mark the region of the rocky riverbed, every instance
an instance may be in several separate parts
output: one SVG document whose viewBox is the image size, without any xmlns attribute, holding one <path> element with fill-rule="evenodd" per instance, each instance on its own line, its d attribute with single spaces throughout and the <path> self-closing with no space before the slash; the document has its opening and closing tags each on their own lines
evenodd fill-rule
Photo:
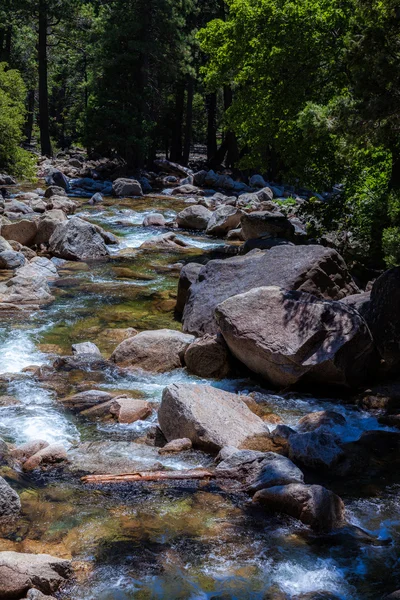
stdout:
<svg viewBox="0 0 400 600">
<path fill-rule="evenodd" d="M 0 597 L 71 600 L 189 599 L 376 600 L 400 588 L 398 561 L 400 530 L 398 521 L 400 436 L 397 427 L 399 393 L 389 374 L 382 374 L 381 356 L 388 368 L 396 365 L 397 354 L 373 310 L 370 322 L 352 307 L 356 301 L 385 303 L 384 284 L 374 286 L 371 301 L 363 294 L 337 251 L 295 238 L 295 216 L 273 209 L 273 196 L 222 201 L 220 196 L 199 196 L 192 183 L 175 180 L 178 192 L 134 197 L 71 198 L 60 189 L 6 199 L 1 229 L 2 241 L 0 356 L 0 419 L 1 455 L 0 506 L 3 518 L 0 545 Z M 207 468 L 213 478 L 98 484 L 83 483 L 82 475 L 183 471 Z M 244 240 L 281 240 L 277 246 L 242 254 Z M 232 185 L 225 178 L 214 185 Z"/>
</svg>

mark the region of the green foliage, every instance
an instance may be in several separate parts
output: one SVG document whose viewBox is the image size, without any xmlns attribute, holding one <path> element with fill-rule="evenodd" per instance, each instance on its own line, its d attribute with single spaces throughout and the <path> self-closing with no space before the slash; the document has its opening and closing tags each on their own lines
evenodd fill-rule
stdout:
<svg viewBox="0 0 400 600">
<path fill-rule="evenodd" d="M 24 99 L 25 101 L 25 86 L 18 71 L 7 68 L 6 63 L 0 63 L 0 168 L 13 175 L 29 177 L 33 177 L 33 162 L 31 154 L 20 147 L 24 122 L 25 112 Z"/>
<path fill-rule="evenodd" d="M 400 227 L 390 227 L 383 230 L 382 243 L 383 250 L 385 257 L 385 262 L 388 267 L 400 266 Z"/>
</svg>

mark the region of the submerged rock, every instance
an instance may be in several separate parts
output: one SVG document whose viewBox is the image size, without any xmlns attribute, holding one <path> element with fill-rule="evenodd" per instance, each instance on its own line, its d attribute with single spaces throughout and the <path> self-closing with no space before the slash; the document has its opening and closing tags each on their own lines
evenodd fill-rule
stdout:
<svg viewBox="0 0 400 600">
<path fill-rule="evenodd" d="M 184 363 L 184 354 L 190 343 L 194 341 L 194 337 L 174 330 L 162 329 L 161 330 L 145 331 L 123 341 L 114 351 L 110 359 L 121 367 L 127 367 L 141 369 L 153 372 L 166 372 L 176 368 L 182 367 Z"/>
<path fill-rule="evenodd" d="M 168 441 L 185 437 L 190 439 L 195 447 L 212 452 L 218 452 L 223 446 L 232 445 L 238 448 L 246 448 L 255 436 L 259 435 L 268 437 L 269 430 L 263 421 L 250 410 L 239 396 L 209 386 L 185 384 L 173 384 L 166 387 L 163 392 L 162 400 L 158 413 L 159 426 Z"/>
<path fill-rule="evenodd" d="M 206 333 L 216 333 L 218 328 L 214 315 L 216 306 L 228 298 L 262 286 L 279 286 L 283 288 L 304 291 L 321 298 L 336 300 L 357 291 L 357 287 L 348 272 L 344 261 L 336 251 L 316 245 L 298 246 L 285 245 L 272 248 L 267 251 L 253 251 L 243 256 L 209 261 L 200 271 L 196 281 L 191 285 L 183 316 L 183 330 L 198 335 Z"/>
<path fill-rule="evenodd" d="M 45 554 L 32 554 L 13 552 L 0 552 L 0 597 L 4 600 L 12 600 L 18 598 L 22 598 L 31 588 L 35 588 L 46 594 L 50 594 L 58 590 L 61 584 L 71 577 L 72 573 L 72 569 L 70 561 L 58 558 Z"/>
<path fill-rule="evenodd" d="M 348 386 L 355 386 L 371 375 L 377 364 L 377 358 L 372 338 L 365 322 L 358 313 L 339 302 L 329 302 L 301 292 L 289 292 L 276 287 L 260 287 L 227 299 L 217 307 L 216 317 L 222 333 L 232 353 L 249 368 L 276 385 L 284 387 L 295 384 L 302 380 Z"/>
<path fill-rule="evenodd" d="M 345 523 L 345 508 L 342 500 L 337 495 L 323 487 L 318 485 L 308 485 L 297 483 L 287 485 L 271 487 L 257 492 L 253 498 L 253 502 L 260 504 L 270 511 L 287 514 L 301 521 L 317 531 L 329 531 L 342 527 Z"/>
</svg>

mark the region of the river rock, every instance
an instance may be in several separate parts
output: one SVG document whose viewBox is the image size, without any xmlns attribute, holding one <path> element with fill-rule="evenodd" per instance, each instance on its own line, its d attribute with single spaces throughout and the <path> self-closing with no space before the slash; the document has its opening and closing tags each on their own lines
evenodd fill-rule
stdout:
<svg viewBox="0 0 400 600">
<path fill-rule="evenodd" d="M 89 409 L 94 406 L 102 404 L 113 400 L 115 395 L 101 390 L 88 390 L 60 399 L 60 401 L 65 407 L 75 412 L 80 412 Z"/>
<path fill-rule="evenodd" d="M 185 352 L 184 361 L 189 372 L 200 377 L 222 379 L 228 376 L 230 368 L 228 348 L 223 338 L 220 334 L 216 335 L 206 335 L 201 338 L 196 339 L 193 343 L 189 345 Z"/>
<path fill-rule="evenodd" d="M 175 439 L 169 442 L 164 446 L 158 450 L 159 454 L 177 453 L 188 450 L 192 449 L 192 441 L 188 438 L 182 438 L 180 439 Z"/>
<path fill-rule="evenodd" d="M 243 212 L 235 207 L 225 205 L 216 209 L 212 214 L 207 226 L 206 233 L 213 236 L 222 237 L 226 235 L 230 229 L 235 229 L 239 226 L 242 213 Z"/>
<path fill-rule="evenodd" d="M 94 343 L 87 341 L 89 342 L 84 342 L 71 345 L 72 355 L 87 354 L 92 354 L 96 355 L 100 357 L 102 356 L 100 351 L 98 347 Z"/>
<path fill-rule="evenodd" d="M 165 219 L 163 215 L 159 213 L 153 213 L 151 214 L 146 216 L 143 221 L 143 226 L 147 227 L 152 226 L 156 227 L 154 226 L 164 227 L 166 223 Z"/>
<path fill-rule="evenodd" d="M 48 199 L 52 197 L 53 196 L 67 196 L 65 189 L 64 187 L 54 185 L 50 185 L 46 190 L 44 194 L 44 197 Z"/>
<path fill-rule="evenodd" d="M 24 219 L 24 220 L 17 221 L 9 224 L 5 224 L 1 226 L 1 235 L 7 240 L 14 240 L 20 243 L 24 246 L 30 246 L 33 242 L 35 238 L 38 228 L 37 221 Z"/>
<path fill-rule="evenodd" d="M 46 280 L 42 277 L 25 277 L 17 275 L 5 283 L 0 283 L 0 303 L 17 306 L 40 306 L 51 303 L 54 299 L 47 284 Z"/>
<path fill-rule="evenodd" d="M 10 455 L 22 463 L 26 462 L 30 457 L 39 452 L 50 445 L 48 442 L 43 440 L 34 440 L 25 443 L 10 451 Z"/>
<path fill-rule="evenodd" d="M 128 367 L 140 369 L 153 372 L 166 372 L 183 366 L 184 362 L 184 354 L 188 346 L 194 340 L 193 336 L 182 333 L 178 331 L 165 329 L 150 331 L 145 331 L 125 340 L 119 344 L 113 353 L 110 360 L 122 367 Z"/>
<path fill-rule="evenodd" d="M 316 411 L 306 415 L 299 420 L 297 424 L 297 431 L 300 433 L 310 432 L 323 427 L 329 430 L 330 429 L 335 426 L 346 426 L 346 420 L 344 416 L 335 411 Z"/>
<path fill-rule="evenodd" d="M 264 422 L 250 410 L 239 396 L 209 386 L 185 384 L 171 384 L 164 389 L 161 403 L 158 413 L 159 426 L 168 441 L 185 437 L 190 439 L 194 446 L 212 452 L 218 452 L 223 446 L 232 445 L 238 448 L 245 448 L 255 435 L 268 435 L 268 429 Z"/>
<path fill-rule="evenodd" d="M 25 264 L 26 262 L 25 256 L 22 253 L 11 250 L 12 251 L 4 251 L 0 252 L 0 269 L 13 270 L 17 269 Z"/>
<path fill-rule="evenodd" d="M 152 411 L 150 404 L 144 400 L 122 396 L 117 398 L 116 398 L 111 402 L 110 409 L 110 414 L 115 415 L 120 424 L 128 424 L 145 419 L 151 415 Z"/>
<path fill-rule="evenodd" d="M 276 212 L 260 211 L 256 211 L 247 214 L 243 214 L 240 221 L 243 235 L 245 240 L 256 238 L 283 238 L 291 240 L 294 238 L 294 227 L 290 221 L 282 213 Z"/>
<path fill-rule="evenodd" d="M 267 251 L 254 251 L 247 254 L 226 259 L 211 260 L 200 270 L 197 280 L 191 286 L 183 316 L 183 330 L 198 335 L 206 333 L 216 333 L 218 329 L 214 315 L 217 305 L 226 299 L 257 287 L 275 285 L 284 288 L 305 291 L 318 297 L 336 300 L 357 291 L 357 287 L 348 272 L 344 261 L 335 250 L 315 245 L 304 246 L 279 246 Z"/>
<path fill-rule="evenodd" d="M 120 178 L 115 180 L 112 187 L 112 191 L 115 196 L 122 197 L 130 197 L 143 196 L 142 188 L 140 184 L 137 180 L 124 178 Z"/>
<path fill-rule="evenodd" d="M 57 226 L 49 241 L 49 250 L 54 256 L 68 260 L 98 259 L 109 255 L 109 251 L 106 246 L 103 239 L 94 226 L 87 222 L 77 217 L 73 217 L 68 221 Z"/>
<path fill-rule="evenodd" d="M 174 252 L 176 251 L 180 251 L 186 248 L 190 247 L 190 244 L 179 238 L 173 232 L 169 232 L 162 235 L 154 237 L 148 240 L 141 244 L 140 249 L 145 249 L 159 251 L 170 251 Z"/>
<path fill-rule="evenodd" d="M 175 311 L 178 316 L 182 315 L 187 299 L 190 286 L 196 281 L 200 272 L 203 267 L 201 263 L 190 262 L 182 267 L 179 278 L 176 304 Z"/>
<path fill-rule="evenodd" d="M 249 450 L 241 450 L 233 449 L 229 456 L 220 462 L 215 470 L 216 474 L 235 479 L 244 483 L 248 492 L 254 494 L 258 490 L 279 485 L 286 485 L 290 483 L 304 483 L 304 476 L 300 469 L 293 464 L 287 457 L 271 452 L 260 452 Z M 224 450 L 223 448 L 220 455 Z"/>
<path fill-rule="evenodd" d="M 56 210 L 49 210 L 38 220 L 37 225 L 38 229 L 33 243 L 38 246 L 42 244 L 48 245 L 49 241 L 57 226 L 61 223 L 67 221 L 67 217 L 64 211 L 58 209 Z"/>
<path fill-rule="evenodd" d="M 29 263 L 20 268 L 16 270 L 16 275 L 27 278 L 41 278 L 47 281 L 51 281 L 56 279 L 59 277 L 57 269 L 55 264 L 50 260 L 44 257 L 34 257 Z"/>
<path fill-rule="evenodd" d="M 14 520 L 18 517 L 21 510 L 21 503 L 18 495 L 12 487 L 0 476 L 0 524 L 5 524 Z"/>
<path fill-rule="evenodd" d="M 58 444 L 51 444 L 40 450 L 24 462 L 23 466 L 24 470 L 29 471 L 33 470 L 37 468 L 52 466 L 58 465 L 68 460 L 67 454 L 65 449 L 62 445 Z"/>
<path fill-rule="evenodd" d="M 53 596 L 49 596 L 44 594 L 38 590 L 33 588 L 27 592 L 26 600 L 55 600 L 57 599 Z"/>
<path fill-rule="evenodd" d="M 201 205 L 196 205 L 185 208 L 184 210 L 177 214 L 176 219 L 177 224 L 181 228 L 193 230 L 203 230 L 207 229 L 208 224 L 212 216 L 212 212 L 205 207 Z"/>
<path fill-rule="evenodd" d="M 320 532 L 328 532 L 334 529 L 341 527 L 345 524 L 345 510 L 343 502 L 337 495 L 323 487 L 318 485 L 307 485 L 299 483 L 272 487 L 258 491 L 253 498 L 253 502 L 260 504 L 272 512 L 279 512 L 290 515 L 308 525 L 313 529 Z"/>
<path fill-rule="evenodd" d="M 302 380 L 348 386 L 356 386 L 370 375 L 376 365 L 376 355 L 373 342 L 366 323 L 358 313 L 339 302 L 325 301 L 301 292 L 288 292 L 277 287 L 261 287 L 225 300 L 217 307 L 216 315 L 219 326 L 231 352 L 250 369 L 278 386 L 286 387 Z"/>
<path fill-rule="evenodd" d="M 75 201 L 67 197 L 61 196 L 53 196 L 47 201 L 47 206 L 49 210 L 59 210 L 63 211 L 67 215 L 72 215 L 75 211 L 78 205 Z"/>
<path fill-rule="evenodd" d="M 316 470 L 320 469 L 327 470 L 331 469 L 343 456 L 343 450 L 337 437 L 323 428 L 319 428 L 318 430 L 293 434 L 288 438 L 289 456 L 291 460 Z"/>
<path fill-rule="evenodd" d="M 371 332 L 380 354 L 389 368 L 393 368 L 399 365 L 400 359 L 400 267 L 395 267 L 382 274 L 374 283 L 371 291 L 370 302 L 367 313 L 365 317 L 370 328 Z"/>
<path fill-rule="evenodd" d="M 0 552 L 0 597 L 4 600 L 13 600 L 24 597 L 30 588 L 35 588 L 46 594 L 51 594 L 57 590 L 72 574 L 72 569 L 70 561 L 58 558 L 45 554 L 31 554 L 8 551 L 6 552 Z"/>
<path fill-rule="evenodd" d="M 341 299 L 341 302 L 345 303 L 348 306 L 355 309 L 365 318 L 368 312 L 370 306 L 370 302 L 371 292 L 362 292 L 364 293 L 354 294 Z"/>
<path fill-rule="evenodd" d="M 11 245 L 4 237 L 0 236 L 0 252 L 9 251 L 13 251 L 13 247 Z"/>
</svg>

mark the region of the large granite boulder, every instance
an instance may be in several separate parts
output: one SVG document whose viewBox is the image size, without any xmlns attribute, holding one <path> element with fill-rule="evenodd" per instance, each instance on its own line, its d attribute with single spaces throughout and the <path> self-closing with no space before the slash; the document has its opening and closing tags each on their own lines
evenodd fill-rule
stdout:
<svg viewBox="0 0 400 600">
<path fill-rule="evenodd" d="M 66 222 L 59 224 L 54 231 L 49 241 L 49 250 L 54 256 L 68 260 L 77 260 L 98 259 L 109 255 L 109 251 L 102 237 L 93 225 L 77 217 L 74 217 Z"/>
<path fill-rule="evenodd" d="M 113 194 L 119 197 L 124 197 L 143 196 L 142 188 L 140 184 L 137 180 L 124 178 L 119 178 L 114 181 L 112 188 Z"/>
<path fill-rule="evenodd" d="M 400 267 L 395 267 L 382 274 L 374 283 L 371 291 L 370 300 L 365 316 L 375 342 L 381 356 L 389 368 L 393 368 L 398 366 L 400 362 Z"/>
<path fill-rule="evenodd" d="M 232 445 L 238 448 L 246 448 L 255 436 L 263 435 L 268 436 L 269 432 L 265 423 L 251 411 L 239 396 L 209 386 L 186 384 L 171 384 L 164 389 L 162 400 L 158 413 L 159 425 L 167 441 L 180 438 L 189 438 L 194 446 L 210 452 L 218 452 L 223 446 Z"/>
<path fill-rule="evenodd" d="M 343 502 L 337 495 L 323 487 L 318 485 L 307 485 L 299 483 L 272 487 L 258 491 L 253 498 L 254 502 L 262 505 L 269 511 L 287 514 L 301 521 L 317 531 L 327 532 L 345 525 L 345 510 Z"/>
<path fill-rule="evenodd" d="M 255 211 L 241 216 L 241 226 L 243 235 L 245 240 L 256 238 L 279 238 L 294 239 L 295 228 L 287 217 L 279 212 L 259 211 Z"/>
<path fill-rule="evenodd" d="M 44 215 L 42 215 L 37 223 L 37 232 L 32 244 L 39 246 L 42 244 L 47 245 L 49 241 L 55 230 L 59 224 L 67 221 L 68 219 L 64 211 L 60 209 L 56 209 L 52 210 L 48 210 Z"/>
<path fill-rule="evenodd" d="M 58 590 L 61 584 L 71 577 L 72 573 L 72 569 L 70 561 L 64 559 L 56 558 L 46 554 L 30 554 L 8 551 L 4 552 L 0 552 L 0 597 L 3 600 L 14 600 L 25 596 L 29 589 L 35 588 L 46 594 L 50 594 Z"/>
<path fill-rule="evenodd" d="M 14 520 L 18 517 L 21 509 L 21 503 L 18 495 L 12 487 L 0 476 L 0 524 L 2 525 Z"/>
<path fill-rule="evenodd" d="M 25 257 L 22 253 L 13 250 L 9 251 L 4 251 L 0 252 L 0 269 L 13 270 L 17 269 L 25 265 L 26 261 Z"/>
<path fill-rule="evenodd" d="M 217 306 L 216 317 L 223 336 L 233 354 L 250 369 L 276 385 L 283 387 L 295 384 L 302 380 L 328 384 L 351 386 L 357 385 L 367 378 L 378 363 L 373 341 L 366 323 L 356 311 L 339 302 L 321 300 L 311 295 L 300 292 L 287 291 L 272 286 L 256 288 L 226 300 Z"/>
<path fill-rule="evenodd" d="M 195 205 L 185 208 L 184 210 L 177 214 L 176 219 L 177 225 L 181 228 L 195 230 L 205 230 L 212 216 L 212 212 L 204 206 L 200 205 Z"/>
<path fill-rule="evenodd" d="M 243 256 L 209 261 L 199 272 L 197 280 L 191 285 L 183 316 L 183 330 L 198 335 L 206 333 L 216 333 L 218 329 L 214 314 L 217 305 L 228 298 L 261 286 L 279 286 L 286 289 L 301 290 L 322 298 L 338 300 L 349 294 L 355 293 L 359 290 L 350 275 L 342 258 L 335 250 L 316 245 L 296 246 L 285 245 L 272 248 L 267 251 L 253 251 Z"/>
<path fill-rule="evenodd" d="M 111 356 L 111 360 L 121 367 L 130 368 L 141 369 L 152 372 L 165 372 L 184 366 L 184 354 L 189 345 L 194 341 L 194 337 L 174 330 L 164 329 L 151 331 L 145 331 L 123 341 L 119 344 Z"/>
</svg>

